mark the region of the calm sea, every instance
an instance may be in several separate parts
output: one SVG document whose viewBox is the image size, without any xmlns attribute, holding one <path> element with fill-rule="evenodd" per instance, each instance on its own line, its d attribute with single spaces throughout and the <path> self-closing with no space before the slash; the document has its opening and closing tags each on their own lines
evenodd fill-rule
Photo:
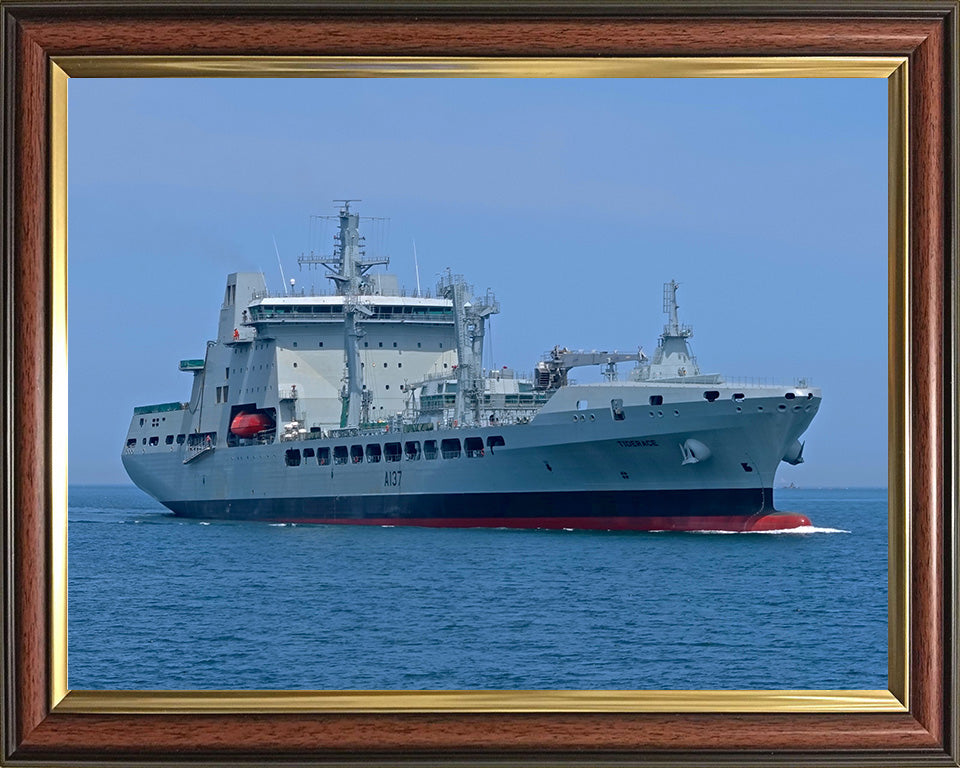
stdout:
<svg viewBox="0 0 960 768">
<path fill-rule="evenodd" d="M 69 498 L 69 686 L 78 689 L 805 689 L 886 689 L 887 531 L 886 489 L 778 490 L 777 508 L 807 513 L 817 527 L 806 533 L 738 534 L 615 533 L 279 525 L 179 520 L 137 489 L 123 486 L 72 486 Z"/>
</svg>

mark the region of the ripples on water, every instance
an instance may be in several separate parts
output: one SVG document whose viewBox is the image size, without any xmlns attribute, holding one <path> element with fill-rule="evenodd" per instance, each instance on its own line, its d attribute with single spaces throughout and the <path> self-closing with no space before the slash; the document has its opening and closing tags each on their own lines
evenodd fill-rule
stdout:
<svg viewBox="0 0 960 768">
<path fill-rule="evenodd" d="M 69 490 L 69 683 L 72 688 L 399 689 L 559 689 L 886 688 L 886 490 L 777 490 L 777 508 L 806 513 L 817 525 L 793 531 L 740 534 L 423 529 L 399 527 L 325 526 L 193 521 L 176 518 L 135 488 L 76 486 Z"/>
</svg>

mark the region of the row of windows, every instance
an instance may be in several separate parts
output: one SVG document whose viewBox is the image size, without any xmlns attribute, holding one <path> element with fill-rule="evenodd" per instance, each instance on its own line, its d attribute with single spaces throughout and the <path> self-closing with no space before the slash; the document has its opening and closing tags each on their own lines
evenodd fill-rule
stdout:
<svg viewBox="0 0 960 768">
<path fill-rule="evenodd" d="M 250 311 L 251 320 L 259 320 L 272 317 L 279 317 L 287 315 L 312 314 L 328 315 L 333 314 L 342 314 L 344 310 L 343 305 L 317 304 L 319 305 L 263 305 L 252 307 Z M 370 305 L 369 309 L 373 312 L 373 318 L 397 315 L 448 316 L 453 314 L 452 309 L 448 307 L 436 306 L 411 306 Z"/>
<path fill-rule="evenodd" d="M 395 340 L 392 344 L 393 348 L 398 348 L 398 344 Z M 382 342 L 378 342 L 378 347 L 383 348 L 385 344 L 381 341 Z M 422 348 L 422 342 L 417 342 L 417 349 Z M 364 346 L 365 348 L 369 348 L 370 343 L 365 341 Z M 439 348 L 442 349 L 443 347 L 443 342 L 439 342 Z"/>
<path fill-rule="evenodd" d="M 142 438 L 142 444 L 145 445 L 155 446 L 159 445 L 159 436 L 153 436 L 148 439 L 147 437 Z M 186 438 L 185 434 L 180 434 L 176 436 L 176 443 L 181 446 L 184 443 Z M 174 443 L 174 435 L 167 435 L 165 438 L 165 445 L 171 445 Z M 137 442 L 137 438 L 129 438 L 126 443 L 127 448 L 135 446 Z"/>
<path fill-rule="evenodd" d="M 423 440 L 421 449 L 421 441 L 389 442 L 382 445 L 378 443 L 363 445 L 342 446 L 313 448 L 295 449 L 288 449 L 285 454 L 285 462 L 287 466 L 300 466 L 302 462 L 315 457 L 319 466 L 387 462 L 400 462 L 402 458 L 409 461 L 426 460 L 436 460 L 439 456 L 445 459 L 456 459 L 464 455 L 468 458 L 482 458 L 485 454 L 485 445 L 482 437 L 468 437 L 462 442 L 458 437 L 439 440 Z M 486 447 L 492 454 L 494 448 L 505 445 L 503 437 L 496 435 L 487 438 Z"/>
</svg>

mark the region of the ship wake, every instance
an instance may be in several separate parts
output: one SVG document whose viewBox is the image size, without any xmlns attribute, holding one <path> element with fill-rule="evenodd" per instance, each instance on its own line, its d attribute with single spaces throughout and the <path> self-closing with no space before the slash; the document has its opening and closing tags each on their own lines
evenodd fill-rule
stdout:
<svg viewBox="0 0 960 768">
<path fill-rule="evenodd" d="M 695 531 L 690 531 L 689 533 L 705 535 L 703 534 L 716 535 L 724 534 L 745 535 L 798 535 L 821 534 L 851 534 L 849 530 L 810 525 L 789 528 L 768 530 L 746 531 L 705 530 Z"/>
</svg>

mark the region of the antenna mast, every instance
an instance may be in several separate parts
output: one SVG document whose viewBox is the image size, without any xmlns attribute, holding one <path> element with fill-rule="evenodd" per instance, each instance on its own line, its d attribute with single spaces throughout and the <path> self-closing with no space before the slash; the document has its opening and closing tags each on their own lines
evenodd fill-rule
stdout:
<svg viewBox="0 0 960 768">
<path fill-rule="evenodd" d="M 278 261 L 278 265 L 281 273 L 281 277 L 285 295 L 287 295 L 286 280 L 283 270 L 280 256 L 278 247 L 274 235 L 273 240 Z"/>
<path fill-rule="evenodd" d="M 345 296 L 356 296 L 367 292 L 366 273 L 373 266 L 389 264 L 389 257 L 366 259 L 365 238 L 359 234 L 360 215 L 350 212 L 350 203 L 361 201 L 358 199 L 343 199 L 333 201 L 343 204 L 336 218 L 340 226 L 335 237 L 334 255 L 317 257 L 301 255 L 298 259 L 300 266 L 307 265 L 321 264 L 329 270 L 327 277 L 335 282 L 337 294 Z"/>
<path fill-rule="evenodd" d="M 413 239 L 413 246 L 415 266 L 416 279 L 417 289 L 417 297 L 419 298 L 421 295 L 420 280 L 418 262 L 416 246 L 415 239 Z"/>
</svg>

